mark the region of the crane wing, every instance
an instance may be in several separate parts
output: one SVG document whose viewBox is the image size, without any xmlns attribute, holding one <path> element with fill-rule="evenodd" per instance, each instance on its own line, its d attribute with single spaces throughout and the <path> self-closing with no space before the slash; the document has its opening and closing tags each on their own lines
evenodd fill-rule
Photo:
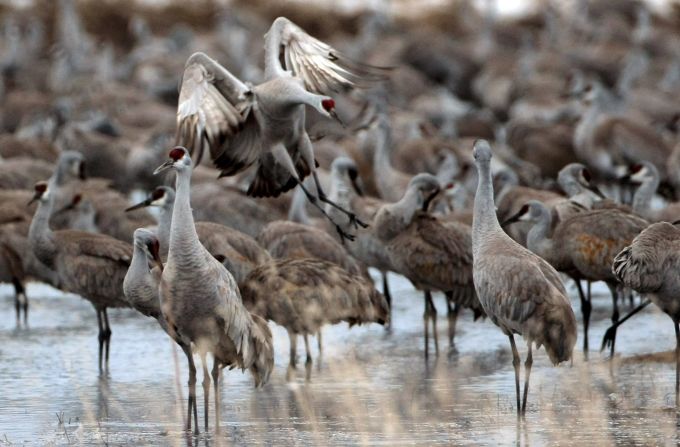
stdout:
<svg viewBox="0 0 680 447">
<path fill-rule="evenodd" d="M 265 66 L 268 78 L 275 74 L 280 74 L 287 70 L 303 80 L 307 91 L 322 94 L 364 86 L 368 83 L 378 81 L 385 78 L 386 69 L 354 62 L 332 47 L 308 34 L 298 26 L 286 18 L 281 17 L 276 19 L 266 36 Z M 283 48 L 283 67 L 281 64 L 280 53 Z"/>
<path fill-rule="evenodd" d="M 204 151 L 208 149 L 215 166 L 221 170 L 222 177 L 236 174 L 254 163 L 260 154 L 259 126 L 251 110 L 254 100 L 250 88 L 218 63 L 203 53 L 198 52 L 190 56 L 186 63 L 181 85 L 177 113 L 177 126 L 176 143 L 187 148 L 195 161 L 199 163 Z"/>
</svg>

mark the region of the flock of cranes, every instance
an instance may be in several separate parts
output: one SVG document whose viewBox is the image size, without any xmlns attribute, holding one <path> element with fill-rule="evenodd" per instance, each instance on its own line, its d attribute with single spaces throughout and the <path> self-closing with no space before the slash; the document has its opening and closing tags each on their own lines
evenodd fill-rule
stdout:
<svg viewBox="0 0 680 447">
<path fill-rule="evenodd" d="M 436 308 L 432 293 L 442 292 L 446 297 L 449 349 L 455 349 L 456 323 L 462 309 L 471 310 L 475 320 L 487 318 L 508 337 L 512 353 L 518 417 L 526 412 L 534 348 L 543 347 L 553 365 L 573 359 L 578 325 L 562 279 L 576 282 L 583 323 L 583 351 L 587 359 L 591 305 L 590 282 L 605 281 L 612 294 L 612 326 L 604 339 L 613 358 L 617 328 L 631 316 L 620 318 L 620 307 L 635 290 L 673 318 L 677 341 L 676 402 L 680 385 L 680 311 L 678 202 L 659 208 L 653 200 L 677 183 L 673 169 L 679 150 L 672 147 L 678 109 L 660 101 L 655 114 L 641 106 L 632 114 L 602 82 L 608 73 L 572 72 L 565 88 L 575 99 L 550 108 L 531 93 L 535 85 L 516 86 L 526 102 L 503 108 L 504 97 L 493 96 L 501 73 L 490 69 L 474 79 L 478 100 L 498 115 L 510 114 L 510 124 L 487 135 L 494 119 L 472 108 L 447 114 L 444 99 L 456 99 L 446 92 L 426 98 L 422 110 L 432 110 L 439 128 L 425 121 L 414 127 L 415 113 L 394 112 L 394 101 L 383 89 L 397 89 L 412 73 L 357 62 L 280 16 L 265 34 L 263 82 L 246 83 L 204 52 L 195 52 L 185 60 L 177 104 L 174 148 L 165 129 L 152 131 L 141 149 L 127 151 L 124 172 L 120 172 L 120 135 L 113 122 L 95 115 L 58 124 L 67 106 L 45 113 L 27 113 L 19 124 L 2 117 L 8 136 L 2 144 L 33 154 L 34 159 L 0 158 L 0 281 L 13 284 L 17 324 L 28 324 L 30 307 L 24 284 L 33 279 L 81 296 L 92 304 L 97 314 L 100 370 L 107 368 L 112 334 L 107 309 L 128 306 L 154 319 L 186 355 L 189 373 L 186 429 L 198 431 L 196 353 L 202 364 L 205 429 L 209 426 L 209 394 L 213 384 L 216 428 L 220 421 L 220 373 L 226 367 L 250 371 L 257 386 L 266 384 L 274 367 L 274 352 L 269 320 L 287 329 L 290 342 L 289 372 L 295 369 L 298 335 L 304 339 L 307 366 L 312 364 L 309 335 L 317 336 L 320 351 L 323 325 L 378 323 L 392 329 L 390 314 L 395 297 L 390 291 L 386 272 L 403 274 L 424 297 L 424 355 L 439 354 Z M 630 53 L 647 51 L 650 19 L 640 5 Z M 21 71 L 22 60 L 14 52 L 3 60 L 10 94 L 27 93 L 6 67 Z M 86 39 L 70 1 L 59 2 L 79 39 Z M 520 393 L 520 359 L 514 335 L 527 341 L 524 387 Z M 569 117 L 569 157 L 555 142 L 564 131 L 563 116 Z M 443 61 L 444 82 L 455 92 L 462 82 Z M 544 156 L 550 148 L 569 160 L 556 168 Z M 133 189 L 148 191 L 145 200 L 131 205 L 127 194 Z M 629 89 L 642 75 L 623 72 L 618 80 Z M 357 117 L 343 121 L 335 107 L 343 102 Z M 56 148 L 43 157 L 38 155 L 52 131 Z M 382 292 L 376 290 L 367 268 L 382 273 Z M 481 128 L 478 139 L 461 140 L 468 126 Z M 538 70 L 539 61 L 530 60 L 517 70 Z M 680 81 L 672 79 L 673 60 L 664 79 L 675 87 Z M 539 155 L 520 156 L 524 143 Z M 69 48 L 63 35 L 65 51 L 88 51 L 86 47 Z M 146 208 L 158 208 L 157 223 Z M 535 129 L 518 118 L 539 122 Z M 461 145 L 446 146 L 455 136 Z M 200 161 L 207 154 L 214 167 Z M 71 65 L 74 75 L 86 69 Z M 546 73 L 545 85 L 556 85 Z M 133 96 L 117 95 L 136 104 Z M 94 163 L 95 177 L 86 175 Z M 434 67 L 419 67 L 427 75 Z M 575 33 L 565 24 L 562 33 Z M 43 129 L 62 125 L 58 132 Z M 621 203 L 631 193 L 630 205 Z"/>
</svg>

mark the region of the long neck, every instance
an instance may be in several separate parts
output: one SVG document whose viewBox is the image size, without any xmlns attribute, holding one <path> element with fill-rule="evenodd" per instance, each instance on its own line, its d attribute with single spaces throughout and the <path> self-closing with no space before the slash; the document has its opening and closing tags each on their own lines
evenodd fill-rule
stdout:
<svg viewBox="0 0 680 447">
<path fill-rule="evenodd" d="M 552 225 L 552 217 L 549 210 L 542 206 L 540 216 L 528 233 L 527 238 L 527 248 L 531 251 L 545 259 L 549 258 L 552 252 L 552 241 L 549 237 L 550 230 Z"/>
<path fill-rule="evenodd" d="M 374 167 L 381 171 L 392 170 L 392 168 L 390 157 L 390 140 L 386 130 L 379 129 L 375 132 Z"/>
<path fill-rule="evenodd" d="M 290 221 L 308 225 L 310 224 L 310 220 L 306 210 L 306 198 L 301 188 L 297 187 L 294 192 L 289 211 L 288 218 Z"/>
<path fill-rule="evenodd" d="M 283 75 L 279 62 L 281 29 L 285 26 L 285 19 L 276 19 L 265 36 L 265 78 L 269 80 Z"/>
<path fill-rule="evenodd" d="M 473 247 L 478 247 L 481 243 L 483 238 L 494 233 L 503 233 L 497 218 L 494 201 L 494 196 L 491 171 L 490 162 L 482 162 L 478 164 L 478 185 L 474 201 L 473 220 Z"/>
<path fill-rule="evenodd" d="M 404 228 L 409 225 L 412 220 L 415 213 L 422 205 L 419 200 L 417 191 L 409 189 L 401 200 L 391 205 L 387 205 L 392 215 L 399 216 L 399 217 Z"/>
<path fill-rule="evenodd" d="M 123 290 L 128 301 L 135 309 L 146 315 L 156 318 L 160 315 L 160 304 L 158 300 L 158 285 L 155 281 L 149 268 L 146 251 L 135 243 L 131 263 L 123 283 Z"/>
<path fill-rule="evenodd" d="M 176 185 L 176 194 L 172 219 L 168 258 L 168 263 L 174 258 L 178 259 L 187 257 L 188 250 L 194 250 L 201 246 L 196 232 L 190 202 L 190 189 L 191 171 L 189 167 L 177 172 Z"/>
<path fill-rule="evenodd" d="M 643 215 L 647 214 L 650 211 L 652 199 L 659 185 L 659 178 L 656 176 L 645 179 L 635 192 L 633 199 L 633 211 L 638 214 Z"/>
<path fill-rule="evenodd" d="M 171 229 L 174 207 L 174 201 L 168 201 L 160 208 L 158 226 L 158 238 L 160 246 L 160 254 L 163 258 L 167 257 L 169 249 Z"/>
<path fill-rule="evenodd" d="M 56 253 L 56 249 L 53 232 L 49 226 L 49 220 L 51 215 L 53 203 L 53 198 L 51 195 L 47 202 L 39 201 L 36 211 L 29 228 L 29 242 L 39 260 L 50 267 L 53 265 L 54 257 Z"/>
</svg>

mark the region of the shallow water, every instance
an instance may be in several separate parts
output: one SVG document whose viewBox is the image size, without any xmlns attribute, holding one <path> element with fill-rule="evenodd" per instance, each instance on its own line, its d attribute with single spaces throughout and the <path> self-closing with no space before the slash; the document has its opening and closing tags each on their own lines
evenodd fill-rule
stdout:
<svg viewBox="0 0 680 447">
<path fill-rule="evenodd" d="M 187 372 L 183 356 L 152 320 L 128 310 L 109 311 L 113 331 L 109 371 L 101 376 L 97 367 L 97 334 L 95 312 L 85 300 L 37 284 L 27 289 L 31 300 L 30 327 L 16 329 L 10 287 L 0 286 L 0 444 L 160 445 L 448 445 L 452 443 L 482 445 L 512 444 L 531 445 L 573 444 L 674 444 L 677 440 L 677 422 L 674 407 L 674 357 L 642 358 L 636 355 L 673 350 L 675 344 L 672 320 L 651 306 L 620 329 L 617 344 L 618 355 L 613 368 L 596 349 L 609 322 L 611 303 L 605 288 L 597 287 L 590 332 L 591 360 L 584 363 L 579 336 L 574 364 L 551 367 L 543 350 L 535 352 L 527 419 L 519 425 L 515 416 L 514 378 L 508 341 L 490 321 L 473 322 L 471 313 L 463 313 L 458 321 L 456 354 L 448 355 L 446 307 L 442 296 L 436 296 L 441 355 L 426 362 L 423 357 L 422 298 L 403 278 L 391 276 L 394 299 L 394 330 L 390 333 L 376 325 L 348 329 L 345 324 L 324 329 L 324 353 L 319 360 L 314 341 L 310 382 L 305 379 L 304 348 L 300 340 L 298 366 L 291 382 L 287 382 L 288 342 L 286 331 L 273 325 L 277 365 L 268 386 L 255 391 L 251 377 L 238 371 L 224 371 L 222 383 L 221 435 L 188 436 L 182 431 L 185 406 Z M 202 375 L 199 368 L 198 398 L 201 429 L 203 424 Z M 213 395 L 209 426 L 214 427 Z M 519 342 L 522 357 L 527 349 Z"/>
</svg>

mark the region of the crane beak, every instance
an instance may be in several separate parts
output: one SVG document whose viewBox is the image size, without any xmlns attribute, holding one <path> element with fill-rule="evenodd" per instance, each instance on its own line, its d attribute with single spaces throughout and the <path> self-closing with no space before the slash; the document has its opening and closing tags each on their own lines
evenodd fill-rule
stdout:
<svg viewBox="0 0 680 447">
<path fill-rule="evenodd" d="M 343 121 L 340 118 L 334 109 L 332 109 L 327 113 L 334 119 L 344 128 L 346 128 L 347 127 Z"/>
<path fill-rule="evenodd" d="M 606 199 L 607 198 L 596 185 L 590 185 L 589 184 L 588 189 L 594 193 L 599 197 L 602 199 Z"/>
<path fill-rule="evenodd" d="M 128 212 L 142 208 L 144 208 L 150 206 L 153 200 L 148 198 L 143 201 L 139 203 L 129 207 L 123 211 Z"/>
<path fill-rule="evenodd" d="M 157 168 L 154 170 L 153 175 L 156 175 L 172 167 L 174 163 L 174 159 L 169 159 Z"/>
<path fill-rule="evenodd" d="M 509 225 L 519 221 L 524 213 L 521 210 L 501 223 L 501 227 L 503 228 Z"/>
<path fill-rule="evenodd" d="M 35 196 L 29 200 L 26 205 L 28 207 L 29 207 L 35 202 L 38 200 Z"/>
</svg>

